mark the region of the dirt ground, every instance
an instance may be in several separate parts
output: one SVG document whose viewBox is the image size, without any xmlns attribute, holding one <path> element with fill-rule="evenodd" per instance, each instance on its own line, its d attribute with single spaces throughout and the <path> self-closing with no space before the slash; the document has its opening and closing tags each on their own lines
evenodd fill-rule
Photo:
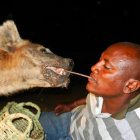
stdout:
<svg viewBox="0 0 140 140">
<path fill-rule="evenodd" d="M 14 101 L 18 103 L 23 102 L 32 102 L 38 105 L 41 109 L 41 111 L 52 111 L 57 104 L 62 103 L 68 103 L 81 98 L 87 95 L 86 87 L 87 79 L 86 79 L 82 77 L 73 77 L 72 76 L 71 81 L 68 87 L 69 88 L 36 88 L 28 90 L 20 91 L 20 92 L 13 95 L 9 97 L 0 96 L 0 109 L 1 109 L 9 102 Z"/>
</svg>

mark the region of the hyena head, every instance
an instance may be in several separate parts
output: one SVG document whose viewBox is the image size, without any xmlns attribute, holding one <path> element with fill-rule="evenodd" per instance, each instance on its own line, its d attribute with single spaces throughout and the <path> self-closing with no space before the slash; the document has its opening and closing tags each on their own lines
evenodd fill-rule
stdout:
<svg viewBox="0 0 140 140">
<path fill-rule="evenodd" d="M 59 68 L 62 68 L 68 70 L 72 70 L 73 65 L 73 61 L 71 59 L 65 58 L 58 56 L 53 53 L 47 48 L 39 44 L 36 44 L 29 41 L 21 38 L 16 27 L 16 26 L 13 21 L 7 21 L 0 26 L 0 80 L 0 95 L 9 95 L 19 90 L 32 88 L 35 87 L 67 87 L 67 86 L 69 82 L 69 73 L 61 74 L 62 70 Z"/>
</svg>

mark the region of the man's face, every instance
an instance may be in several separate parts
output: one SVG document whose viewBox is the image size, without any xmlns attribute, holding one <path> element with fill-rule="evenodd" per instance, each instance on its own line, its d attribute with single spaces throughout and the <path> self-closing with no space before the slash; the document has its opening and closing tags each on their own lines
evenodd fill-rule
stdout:
<svg viewBox="0 0 140 140">
<path fill-rule="evenodd" d="M 122 94 L 123 92 L 123 88 L 126 82 L 130 77 L 130 76 L 134 70 L 132 66 L 135 65 L 135 61 L 133 61 L 132 56 L 133 56 L 135 52 L 128 48 L 124 48 L 117 46 L 112 46 L 114 47 L 110 47 L 102 53 L 101 57 L 98 63 L 91 67 L 92 74 L 91 72 L 90 76 L 94 79 L 88 79 L 88 82 L 86 87 L 88 91 L 100 96 L 112 97 L 116 97 Z"/>
</svg>

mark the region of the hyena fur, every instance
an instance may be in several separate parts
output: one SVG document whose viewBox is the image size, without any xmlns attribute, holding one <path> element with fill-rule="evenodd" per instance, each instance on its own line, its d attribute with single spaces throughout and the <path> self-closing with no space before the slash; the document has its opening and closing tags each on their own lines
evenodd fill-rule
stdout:
<svg viewBox="0 0 140 140">
<path fill-rule="evenodd" d="M 72 70 L 73 65 L 73 61 L 72 60 L 68 58 L 64 58 L 56 55 L 47 48 L 46 48 L 42 45 L 34 43 L 30 42 L 32 41 L 22 39 L 19 34 L 17 28 L 13 20 L 9 20 L 5 22 L 0 26 L 0 95 L 4 95 L 7 96 L 15 93 L 20 90 L 33 88 L 36 87 L 67 87 L 69 82 L 69 73 L 62 75 L 47 68 L 50 67 L 61 68 L 69 70 Z"/>
</svg>

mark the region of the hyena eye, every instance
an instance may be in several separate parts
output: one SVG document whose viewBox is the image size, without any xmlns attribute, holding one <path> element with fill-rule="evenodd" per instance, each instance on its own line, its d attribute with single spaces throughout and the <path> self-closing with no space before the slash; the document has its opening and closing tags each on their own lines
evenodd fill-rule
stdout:
<svg viewBox="0 0 140 140">
<path fill-rule="evenodd" d="M 39 50 L 44 54 L 48 54 L 49 53 L 45 50 L 47 49 L 42 48 L 44 49 Z"/>
</svg>

